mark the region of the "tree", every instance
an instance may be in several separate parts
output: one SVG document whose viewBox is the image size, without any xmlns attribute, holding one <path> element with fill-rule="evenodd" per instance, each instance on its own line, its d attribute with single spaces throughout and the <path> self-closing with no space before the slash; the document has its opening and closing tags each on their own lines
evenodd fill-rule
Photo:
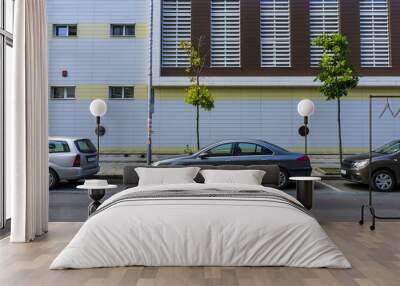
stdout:
<svg viewBox="0 0 400 286">
<path fill-rule="evenodd" d="M 200 37 L 197 44 L 197 47 L 194 47 L 191 42 L 185 41 L 180 42 L 180 48 L 184 50 L 190 61 L 189 66 L 185 70 L 190 78 L 190 85 L 187 89 L 187 95 L 185 99 L 185 102 L 194 106 L 196 110 L 196 126 L 197 148 L 199 151 L 200 147 L 200 108 L 206 111 L 211 111 L 214 107 L 214 99 L 206 86 L 200 84 L 200 77 L 204 68 L 205 64 L 205 56 L 201 57 L 200 53 L 203 41 L 203 37 Z"/>
<path fill-rule="evenodd" d="M 357 86 L 359 79 L 352 66 L 347 63 L 348 49 L 348 43 L 347 38 L 339 33 L 332 33 L 319 36 L 313 41 L 313 45 L 322 48 L 323 52 L 319 65 L 319 72 L 314 80 L 315 81 L 319 81 L 323 84 L 319 88 L 320 92 L 326 97 L 326 100 L 337 100 L 337 113 L 338 135 L 339 147 L 340 162 L 341 164 L 343 155 L 342 144 L 341 119 L 341 97 L 347 96 L 349 90 Z"/>
</svg>

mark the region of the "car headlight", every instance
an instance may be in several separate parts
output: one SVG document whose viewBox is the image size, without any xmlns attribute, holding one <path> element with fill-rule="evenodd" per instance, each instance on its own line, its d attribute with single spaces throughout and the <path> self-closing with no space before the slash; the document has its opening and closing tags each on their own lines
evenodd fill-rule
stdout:
<svg viewBox="0 0 400 286">
<path fill-rule="evenodd" d="M 367 166 L 369 162 L 369 160 L 364 160 L 362 161 L 354 162 L 353 165 L 354 168 L 357 169 L 361 169 Z"/>
</svg>

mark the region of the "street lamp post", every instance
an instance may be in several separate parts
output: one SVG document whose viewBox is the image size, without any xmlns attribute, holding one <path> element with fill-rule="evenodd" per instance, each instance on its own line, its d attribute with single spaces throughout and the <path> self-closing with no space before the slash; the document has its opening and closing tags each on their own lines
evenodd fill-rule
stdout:
<svg viewBox="0 0 400 286">
<path fill-rule="evenodd" d="M 304 99 L 300 101 L 297 107 L 298 112 L 300 115 L 300 116 L 304 117 L 304 128 L 305 148 L 305 155 L 308 155 L 307 145 L 308 125 L 309 117 L 313 114 L 315 109 L 314 104 L 311 100 L 307 99 Z"/>
<path fill-rule="evenodd" d="M 106 114 L 107 110 L 107 105 L 105 101 L 101 99 L 96 99 L 91 102 L 90 107 L 90 111 L 92 115 L 96 117 L 96 122 L 97 128 L 96 126 L 95 132 L 97 136 L 97 159 L 99 162 L 99 137 L 103 134 L 100 134 L 101 130 L 100 122 L 100 118 Z"/>
</svg>

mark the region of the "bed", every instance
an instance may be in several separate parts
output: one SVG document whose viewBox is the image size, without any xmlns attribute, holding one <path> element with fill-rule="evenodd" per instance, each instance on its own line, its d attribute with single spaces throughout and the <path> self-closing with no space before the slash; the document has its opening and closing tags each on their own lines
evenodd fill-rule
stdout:
<svg viewBox="0 0 400 286">
<path fill-rule="evenodd" d="M 51 264 L 50 269 L 110 267 L 141 265 L 148 266 L 272 266 L 350 268 L 350 263 L 327 235 L 316 220 L 296 199 L 279 190 L 270 187 L 232 183 L 218 184 L 183 183 L 177 184 L 142 186 L 129 188 L 109 198 L 99 208 L 83 225 L 79 231 L 68 245 Z"/>
</svg>

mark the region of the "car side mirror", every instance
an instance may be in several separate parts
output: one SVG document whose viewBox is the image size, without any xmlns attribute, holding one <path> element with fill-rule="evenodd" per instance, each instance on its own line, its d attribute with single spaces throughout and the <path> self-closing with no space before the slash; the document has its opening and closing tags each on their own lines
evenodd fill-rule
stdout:
<svg viewBox="0 0 400 286">
<path fill-rule="evenodd" d="M 198 155 L 198 156 L 200 159 L 204 159 L 208 157 L 209 156 L 208 152 L 203 152 Z"/>
</svg>

